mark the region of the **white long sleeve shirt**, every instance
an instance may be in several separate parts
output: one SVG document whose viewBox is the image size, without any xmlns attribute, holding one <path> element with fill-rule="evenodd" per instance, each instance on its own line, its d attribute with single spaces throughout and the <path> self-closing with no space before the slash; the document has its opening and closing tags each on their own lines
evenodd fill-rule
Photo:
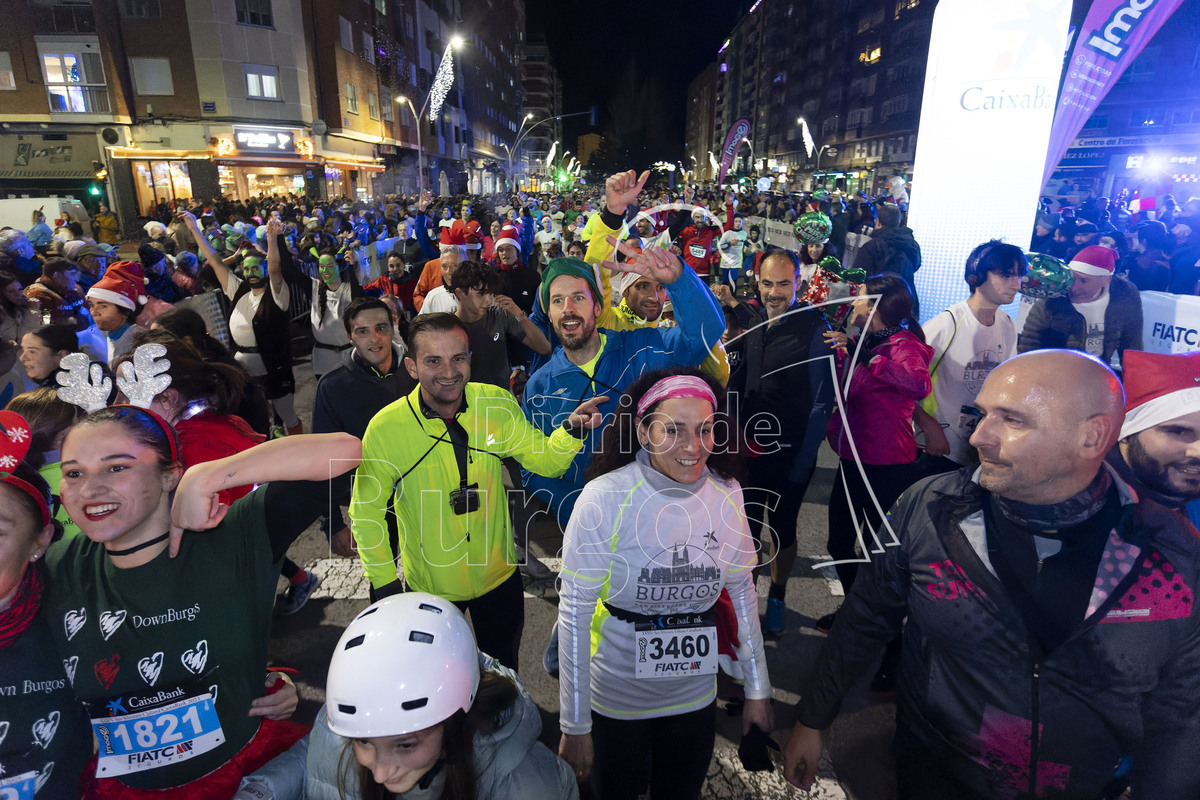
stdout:
<svg viewBox="0 0 1200 800">
<path fill-rule="evenodd" d="M 725 481 L 707 472 L 694 484 L 679 484 L 653 468 L 645 451 L 638 451 L 637 460 L 585 485 L 566 528 L 559 610 L 560 730 L 573 736 L 591 732 L 591 710 L 616 719 L 652 718 L 680 714 L 704 707 L 716 697 L 716 676 L 700 675 L 648 680 L 635 678 L 635 625 L 612 617 L 601 601 L 622 610 L 647 615 L 699 613 L 713 607 L 723 587 L 729 590 L 737 620 L 738 659 L 745 678 L 745 695 L 749 700 L 771 697 L 752 572 L 757 554 L 745 520 L 742 489 L 736 481 Z"/>
</svg>

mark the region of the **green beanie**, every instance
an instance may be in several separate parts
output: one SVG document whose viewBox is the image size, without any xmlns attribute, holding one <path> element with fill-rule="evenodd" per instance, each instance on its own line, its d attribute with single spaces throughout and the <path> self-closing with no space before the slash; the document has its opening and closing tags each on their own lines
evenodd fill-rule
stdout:
<svg viewBox="0 0 1200 800">
<path fill-rule="evenodd" d="M 549 312 L 549 295 L 550 287 L 555 278 L 565 275 L 583 278 L 587 282 L 592 293 L 594 302 L 602 303 L 599 286 L 599 280 L 596 268 L 576 257 L 560 257 L 551 260 L 543 271 L 540 289 L 541 302 L 544 310 Z"/>
</svg>

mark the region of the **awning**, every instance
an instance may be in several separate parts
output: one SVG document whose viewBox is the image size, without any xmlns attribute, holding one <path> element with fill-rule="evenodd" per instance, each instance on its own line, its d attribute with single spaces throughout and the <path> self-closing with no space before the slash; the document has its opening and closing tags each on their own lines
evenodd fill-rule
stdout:
<svg viewBox="0 0 1200 800">
<path fill-rule="evenodd" d="M 353 170 L 382 173 L 386 170 L 385 166 L 377 163 L 369 162 L 343 161 L 339 160 L 326 159 L 325 166 L 349 170 Z"/>
</svg>

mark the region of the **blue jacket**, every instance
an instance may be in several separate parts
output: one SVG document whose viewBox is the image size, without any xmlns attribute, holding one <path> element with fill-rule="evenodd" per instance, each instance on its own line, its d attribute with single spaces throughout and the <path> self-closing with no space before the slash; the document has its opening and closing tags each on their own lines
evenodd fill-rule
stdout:
<svg viewBox="0 0 1200 800">
<path fill-rule="evenodd" d="M 714 296 L 694 271 L 685 267 L 679 280 L 665 287 L 677 314 L 678 326 L 673 328 L 646 328 L 623 331 L 597 329 L 607 338 L 591 378 L 568 360 L 562 347 L 556 347 L 547 363 L 533 372 L 524 391 L 522 409 L 535 427 L 547 433 L 560 426 L 581 402 L 599 394 L 611 398 L 598 409 L 605 414 L 605 424 L 590 432 L 584 442 L 583 448 L 565 474 L 558 478 L 546 478 L 523 471 L 524 487 L 552 506 L 561 524 L 565 526 L 579 492 L 585 484 L 584 476 L 594 453 L 599 451 L 604 430 L 617 409 L 619 397 L 630 384 L 645 372 L 672 366 L 695 366 L 703 362 L 726 329 L 724 315 Z"/>
</svg>

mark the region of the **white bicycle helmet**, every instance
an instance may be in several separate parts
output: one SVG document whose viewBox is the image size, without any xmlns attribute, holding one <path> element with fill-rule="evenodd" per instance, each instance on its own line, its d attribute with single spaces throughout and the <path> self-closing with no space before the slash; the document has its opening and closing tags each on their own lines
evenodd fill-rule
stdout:
<svg viewBox="0 0 1200 800">
<path fill-rule="evenodd" d="M 405 734 L 426 729 L 452 716 L 458 709 L 469 711 L 479 686 L 480 674 L 477 646 L 465 617 L 451 602 L 430 594 L 413 592 L 388 597 L 368 607 L 347 626 L 336 647 L 328 673 L 326 695 L 328 721 L 331 731 L 346 738 L 367 738 Z"/>
</svg>

